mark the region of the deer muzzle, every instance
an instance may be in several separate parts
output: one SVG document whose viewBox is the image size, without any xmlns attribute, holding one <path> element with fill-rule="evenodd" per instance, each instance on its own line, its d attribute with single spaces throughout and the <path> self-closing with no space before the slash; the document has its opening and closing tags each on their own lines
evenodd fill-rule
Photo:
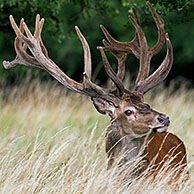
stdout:
<svg viewBox="0 0 194 194">
<path fill-rule="evenodd" d="M 159 114 L 158 119 L 159 122 L 165 126 L 169 126 L 170 123 L 169 116 L 168 116 L 164 114 Z"/>
<path fill-rule="evenodd" d="M 169 116 L 168 116 L 164 114 L 159 114 L 159 116 L 157 118 L 158 122 L 159 120 L 159 125 L 152 127 L 154 126 L 150 126 L 150 127 L 152 130 L 152 132 L 156 133 L 160 133 L 165 132 L 170 124 Z"/>
</svg>

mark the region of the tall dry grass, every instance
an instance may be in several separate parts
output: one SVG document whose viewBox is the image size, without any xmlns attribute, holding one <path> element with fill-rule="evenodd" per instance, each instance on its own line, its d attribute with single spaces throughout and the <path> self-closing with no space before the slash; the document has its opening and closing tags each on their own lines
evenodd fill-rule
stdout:
<svg viewBox="0 0 194 194">
<path fill-rule="evenodd" d="M 123 178 L 126 171 L 115 169 L 107 171 L 106 166 L 107 161 L 104 149 L 104 135 L 110 118 L 101 115 L 93 108 L 92 104 L 88 98 L 72 93 L 67 93 L 66 89 L 59 87 L 54 83 L 40 84 L 38 80 L 34 82 L 24 84 L 6 91 L 4 90 L 0 91 L 0 139 L 0 193 L 5 194 L 14 193 L 43 193 L 92 194 L 100 194 L 149 193 L 183 193 L 185 194 L 194 193 L 194 167 L 193 169 L 194 158 L 193 154 L 194 150 L 194 90 L 187 91 L 184 86 L 174 93 L 172 86 L 167 89 L 160 88 L 147 95 L 145 100 L 154 108 L 169 115 L 171 119 L 171 125 L 168 130 L 179 136 L 185 143 L 187 149 L 190 174 L 190 180 L 184 185 L 179 181 L 180 188 L 175 191 L 173 186 L 168 186 L 167 182 L 171 174 L 165 176 L 162 171 L 155 181 L 143 178 L 136 180 L 127 180 Z"/>
</svg>

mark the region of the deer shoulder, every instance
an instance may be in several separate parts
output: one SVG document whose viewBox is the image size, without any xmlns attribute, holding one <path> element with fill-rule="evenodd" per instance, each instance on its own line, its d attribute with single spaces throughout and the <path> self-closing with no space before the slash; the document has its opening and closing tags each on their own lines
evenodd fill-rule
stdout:
<svg viewBox="0 0 194 194">
<path fill-rule="evenodd" d="M 151 136 L 147 139 L 147 143 L 146 152 L 147 153 L 146 158 L 148 162 L 152 167 L 152 170 L 154 169 L 158 171 L 165 167 L 163 166 L 167 164 L 170 168 L 168 169 L 178 169 L 175 171 L 176 175 L 172 178 L 176 179 L 185 171 L 187 166 L 186 149 L 184 144 L 182 140 L 175 135 L 171 133 L 167 132 L 166 132 L 159 134 L 155 134 Z M 155 172 L 156 171 L 152 171 L 154 175 Z"/>
</svg>

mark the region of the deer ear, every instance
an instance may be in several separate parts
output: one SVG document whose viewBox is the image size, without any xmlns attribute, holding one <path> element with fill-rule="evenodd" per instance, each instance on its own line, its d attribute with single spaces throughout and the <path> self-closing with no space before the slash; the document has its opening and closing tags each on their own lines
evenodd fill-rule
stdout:
<svg viewBox="0 0 194 194">
<path fill-rule="evenodd" d="M 91 98 L 95 107 L 99 113 L 103 114 L 107 114 L 112 118 L 114 117 L 115 109 L 114 105 L 110 103 L 106 100 L 102 98 Z"/>
</svg>

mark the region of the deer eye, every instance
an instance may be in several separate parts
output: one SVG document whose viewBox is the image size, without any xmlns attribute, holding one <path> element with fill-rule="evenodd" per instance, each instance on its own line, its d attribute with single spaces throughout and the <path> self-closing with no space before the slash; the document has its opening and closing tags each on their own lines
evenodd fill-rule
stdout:
<svg viewBox="0 0 194 194">
<path fill-rule="evenodd" d="M 109 102 L 109 105 L 113 106 L 115 105 L 111 102 Z"/>
<path fill-rule="evenodd" d="M 128 110 L 125 111 L 125 115 L 128 116 L 132 115 L 134 112 L 128 109 Z"/>
</svg>

